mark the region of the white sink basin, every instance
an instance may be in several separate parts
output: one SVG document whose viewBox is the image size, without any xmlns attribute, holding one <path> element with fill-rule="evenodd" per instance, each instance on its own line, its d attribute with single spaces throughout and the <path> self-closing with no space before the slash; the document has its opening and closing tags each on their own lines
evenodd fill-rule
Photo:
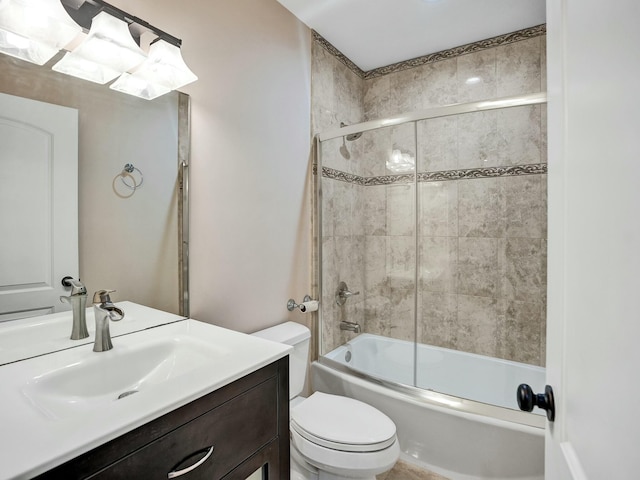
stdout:
<svg viewBox="0 0 640 480">
<path fill-rule="evenodd" d="M 190 319 L 187 319 L 113 338 L 114 349 L 104 352 L 93 352 L 93 344 L 88 344 L 0 366 L 0 423 L 3 431 L 10 432 L 10 439 L 0 447 L 0 480 L 33 477 L 209 393 L 285 356 L 293 348 Z M 135 394 L 118 397 L 135 390 Z"/>
<path fill-rule="evenodd" d="M 92 352 L 78 361 L 71 359 L 69 364 L 56 367 L 56 369 L 30 379 L 22 391 L 32 404 L 47 416 L 56 419 L 82 414 L 87 411 L 102 408 L 106 405 L 165 382 L 170 382 L 184 375 L 229 355 L 231 351 L 226 347 L 205 343 L 188 332 L 182 333 L 178 332 L 170 337 L 144 341 L 132 346 L 121 346 L 106 352 Z"/>
</svg>

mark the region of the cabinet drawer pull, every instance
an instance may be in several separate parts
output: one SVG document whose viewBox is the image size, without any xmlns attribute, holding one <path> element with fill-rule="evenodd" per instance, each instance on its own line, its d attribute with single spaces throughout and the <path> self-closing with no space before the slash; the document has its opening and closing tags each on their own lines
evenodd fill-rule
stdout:
<svg viewBox="0 0 640 480">
<path fill-rule="evenodd" d="M 214 450 L 214 445 L 205 450 L 207 451 L 204 457 L 197 462 L 190 466 L 181 470 L 176 471 L 172 471 L 168 473 L 168 479 L 171 479 L 179 477 L 194 470 L 203 464 L 212 454 Z"/>
</svg>

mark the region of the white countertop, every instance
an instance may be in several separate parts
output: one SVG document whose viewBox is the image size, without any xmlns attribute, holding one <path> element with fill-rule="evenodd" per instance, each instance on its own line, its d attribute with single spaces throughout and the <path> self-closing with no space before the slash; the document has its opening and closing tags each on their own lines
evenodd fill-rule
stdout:
<svg viewBox="0 0 640 480">
<path fill-rule="evenodd" d="M 86 308 L 86 322 L 90 337 L 79 340 L 70 340 L 73 321 L 72 312 L 68 311 L 4 322 L 0 322 L 0 366 L 9 363 L 56 351 L 74 347 L 94 342 L 95 323 L 93 306 Z M 110 329 L 112 338 L 184 319 L 185 317 L 158 310 L 127 301 L 114 303 L 125 312 L 125 316 L 121 321 L 111 322 Z"/>
<path fill-rule="evenodd" d="M 242 377 L 285 356 L 291 351 L 291 347 L 189 319 L 114 338 L 114 350 L 97 353 L 92 351 L 92 343 L 0 366 L 0 384 L 2 388 L 0 399 L 0 423 L 2 431 L 0 438 L 0 479 L 22 479 L 31 478 L 71 459 Z M 148 385 L 137 393 L 92 410 L 74 411 L 66 415 L 52 415 L 30 398 L 29 387 L 39 378 L 51 372 L 61 371 L 87 359 L 91 361 L 107 361 L 110 354 L 117 355 L 130 349 L 140 348 L 141 343 L 157 341 L 167 336 L 189 335 L 215 347 L 217 357 L 166 382 Z"/>
</svg>

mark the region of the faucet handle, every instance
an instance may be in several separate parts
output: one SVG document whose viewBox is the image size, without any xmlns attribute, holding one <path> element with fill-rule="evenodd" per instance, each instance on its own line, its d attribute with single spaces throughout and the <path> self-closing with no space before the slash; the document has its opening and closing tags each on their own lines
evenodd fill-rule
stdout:
<svg viewBox="0 0 640 480">
<path fill-rule="evenodd" d="M 93 304 L 100 303 L 112 303 L 110 297 L 110 293 L 112 293 L 116 291 L 117 290 L 99 290 L 94 293 L 93 300 Z"/>
<path fill-rule="evenodd" d="M 344 305 L 349 298 L 356 295 L 360 295 L 360 291 L 354 292 L 349 291 L 348 287 L 344 281 L 341 281 L 338 286 L 335 293 L 336 304 L 340 306 Z"/>
<path fill-rule="evenodd" d="M 70 276 L 65 276 L 61 281 L 61 283 L 64 287 L 71 288 L 70 296 L 81 295 L 86 295 L 87 291 L 85 285 L 78 278 L 77 280 Z"/>
</svg>

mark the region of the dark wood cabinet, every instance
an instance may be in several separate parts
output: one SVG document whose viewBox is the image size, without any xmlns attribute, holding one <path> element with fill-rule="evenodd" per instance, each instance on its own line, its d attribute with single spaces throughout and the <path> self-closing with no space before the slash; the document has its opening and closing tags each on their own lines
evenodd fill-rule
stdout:
<svg viewBox="0 0 640 480">
<path fill-rule="evenodd" d="M 288 356 L 217 390 L 41 475 L 37 479 L 142 479 L 147 480 L 177 478 L 188 480 L 244 479 L 263 466 L 263 478 L 279 480 L 289 478 L 289 407 Z"/>
</svg>

